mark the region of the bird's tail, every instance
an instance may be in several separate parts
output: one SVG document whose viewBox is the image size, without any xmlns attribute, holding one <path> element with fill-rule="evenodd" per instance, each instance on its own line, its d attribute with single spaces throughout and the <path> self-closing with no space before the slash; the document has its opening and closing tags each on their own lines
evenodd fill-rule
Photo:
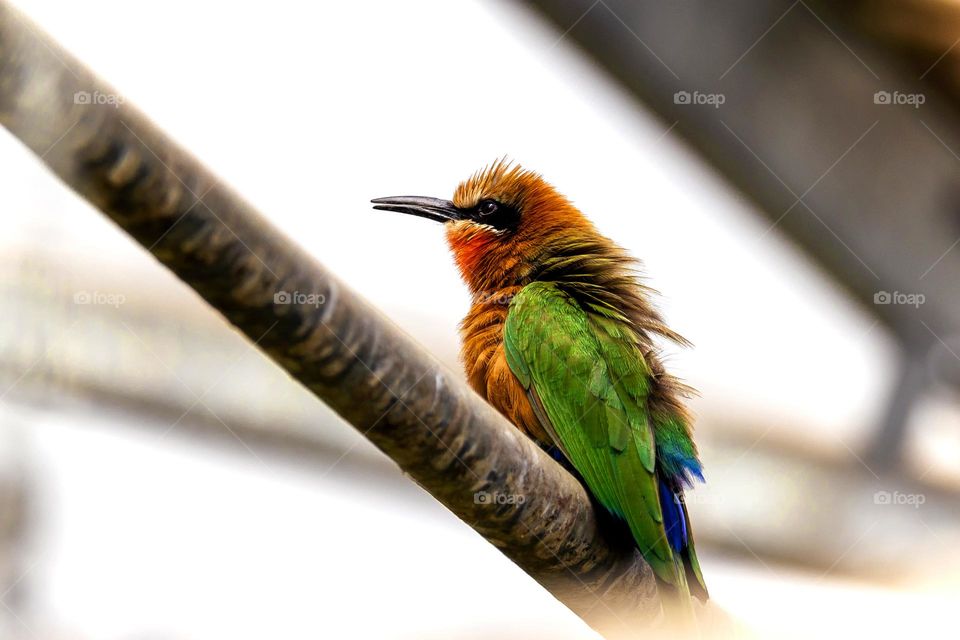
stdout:
<svg viewBox="0 0 960 640">
<path fill-rule="evenodd" d="M 676 567 L 676 574 L 679 578 L 679 583 L 675 585 L 664 582 L 658 580 L 658 584 L 664 619 L 663 625 L 672 637 L 687 638 L 700 638 L 700 632 L 693 601 L 686 577 L 686 572 L 683 559 L 677 554 L 674 560 Z"/>
<path fill-rule="evenodd" d="M 679 581 L 676 585 L 665 583 L 660 584 L 660 591 L 665 610 L 669 607 L 672 612 L 682 613 L 687 618 L 693 611 L 693 600 L 687 580 L 683 560 L 677 553 L 674 557 L 674 562 L 676 569 L 676 575 Z"/>
</svg>

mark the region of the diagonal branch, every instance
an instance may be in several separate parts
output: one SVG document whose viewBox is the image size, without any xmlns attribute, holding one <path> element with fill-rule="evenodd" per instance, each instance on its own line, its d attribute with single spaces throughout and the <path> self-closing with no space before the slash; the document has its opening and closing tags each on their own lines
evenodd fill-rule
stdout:
<svg viewBox="0 0 960 640">
<path fill-rule="evenodd" d="M 285 370 L 372 441 L 418 483 L 596 629 L 611 635 L 645 626 L 658 614 L 659 603 L 651 570 L 634 548 L 620 548 L 603 536 L 587 494 L 575 480 L 399 330 L 263 218 L 132 106 L 115 102 L 116 93 L 7 4 L 0 0 L 0 121 L 70 187 L 97 207 L 198 293 Z M 492 502 L 477 498 L 481 493 L 502 498 Z"/>
</svg>

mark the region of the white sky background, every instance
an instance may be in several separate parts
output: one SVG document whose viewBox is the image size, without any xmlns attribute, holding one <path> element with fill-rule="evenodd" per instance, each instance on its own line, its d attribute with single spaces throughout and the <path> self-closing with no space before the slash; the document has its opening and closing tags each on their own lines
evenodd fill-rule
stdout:
<svg viewBox="0 0 960 640">
<path fill-rule="evenodd" d="M 569 196 L 610 236 L 642 258 L 670 323 L 698 347 L 672 356 L 672 368 L 700 388 L 707 406 L 738 407 L 758 419 L 803 424 L 807 437 L 829 442 L 837 433 L 854 437 L 875 420 L 888 381 L 891 350 L 884 333 L 822 278 L 732 192 L 666 131 L 669 126 L 646 115 L 571 46 L 520 8 L 495 2 L 262 3 L 183 0 L 149 4 L 116 0 L 16 0 L 25 12 L 260 208 L 268 217 L 415 336 L 432 344 L 456 344 L 456 324 L 469 303 L 446 249 L 439 224 L 369 209 L 371 197 L 407 194 L 449 197 L 458 181 L 504 153 L 540 172 Z M 553 638 L 592 636 L 484 543 L 474 543 L 466 567 L 454 569 L 455 553 L 474 536 L 465 527 L 413 521 L 368 493 L 356 494 L 283 469 L 265 474 L 256 465 L 202 458 L 166 445 L 161 450 L 127 436 L 23 417 L 36 431 L 35 451 L 56 497 L 51 558 L 40 566 L 39 577 L 54 586 L 46 601 L 64 627 L 101 639 L 154 630 L 210 638 L 232 623 L 228 637 L 265 637 L 272 622 L 285 625 L 278 637 L 296 637 L 323 609 L 331 636 L 405 638 L 410 630 L 479 628 L 502 621 L 555 631 Z M 37 244 L 110 269 L 151 272 L 150 258 L 98 214 L 69 194 L 4 133 L 0 145 L 6 215 L 0 222 L 0 247 Z M 369 571 L 395 577 L 385 585 L 368 575 L 339 586 L 323 576 L 351 577 L 351 543 L 376 554 Z M 758 596 L 740 575 L 710 585 L 724 605 Z M 354 594 L 369 590 L 387 609 L 355 619 Z M 103 532 L 96 524 L 120 509 L 131 511 L 124 530 Z M 159 527 L 169 535 L 158 549 L 138 547 L 135 541 Z M 461 592 L 457 572 L 476 571 L 474 590 Z M 157 513 L 204 525 L 177 531 Z M 284 591 L 257 612 L 248 603 L 269 596 L 271 588 Z M 425 571 L 418 555 L 450 553 Z M 323 520 L 324 510 L 336 511 L 347 529 Z M 316 539 L 330 547 L 304 556 Z"/>
</svg>

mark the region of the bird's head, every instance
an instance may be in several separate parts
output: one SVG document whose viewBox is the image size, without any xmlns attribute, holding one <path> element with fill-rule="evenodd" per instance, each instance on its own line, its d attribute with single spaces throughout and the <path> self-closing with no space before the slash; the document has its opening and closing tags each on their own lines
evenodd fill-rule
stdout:
<svg viewBox="0 0 960 640">
<path fill-rule="evenodd" d="M 435 220 L 445 224 L 447 239 L 463 277 L 474 294 L 501 290 L 506 287 L 521 286 L 531 279 L 544 259 L 572 238 L 596 235 L 593 226 L 574 206 L 539 175 L 502 159 L 463 181 L 456 189 L 452 200 L 414 196 L 389 197 L 372 200 L 375 209 L 399 212 Z"/>
</svg>

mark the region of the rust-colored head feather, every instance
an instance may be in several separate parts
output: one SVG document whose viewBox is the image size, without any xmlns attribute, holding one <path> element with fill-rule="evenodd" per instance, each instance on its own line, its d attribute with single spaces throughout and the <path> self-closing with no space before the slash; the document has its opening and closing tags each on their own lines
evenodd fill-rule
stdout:
<svg viewBox="0 0 960 640">
<path fill-rule="evenodd" d="M 541 183 L 548 188 L 538 173 L 527 170 L 505 158 L 501 158 L 485 168 L 478 171 L 458 186 L 454 193 L 453 202 L 458 208 L 468 209 L 476 206 L 482 199 L 490 198 L 519 207 L 530 194 L 536 191 Z"/>
<path fill-rule="evenodd" d="M 507 224 L 498 226 L 480 223 L 475 219 L 460 220 L 447 225 L 447 238 L 463 277 L 475 295 L 509 286 L 525 284 L 540 265 L 540 260 L 551 252 L 556 240 L 596 233 L 592 225 L 573 205 L 538 174 L 501 158 L 488 167 L 476 173 L 457 187 L 453 199 L 454 205 L 462 209 L 474 209 L 484 202 L 494 201 L 507 210 L 512 218 Z"/>
</svg>

